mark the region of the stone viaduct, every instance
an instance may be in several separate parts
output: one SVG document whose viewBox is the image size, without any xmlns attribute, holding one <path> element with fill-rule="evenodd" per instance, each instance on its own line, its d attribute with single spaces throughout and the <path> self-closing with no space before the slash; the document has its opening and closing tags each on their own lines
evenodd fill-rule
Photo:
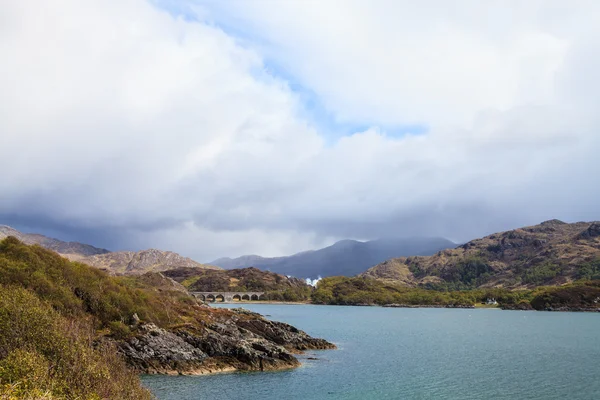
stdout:
<svg viewBox="0 0 600 400">
<path fill-rule="evenodd" d="M 264 300 L 264 292 L 189 292 L 197 298 L 205 302 L 225 302 L 229 303 L 233 302 L 252 301 Z"/>
</svg>

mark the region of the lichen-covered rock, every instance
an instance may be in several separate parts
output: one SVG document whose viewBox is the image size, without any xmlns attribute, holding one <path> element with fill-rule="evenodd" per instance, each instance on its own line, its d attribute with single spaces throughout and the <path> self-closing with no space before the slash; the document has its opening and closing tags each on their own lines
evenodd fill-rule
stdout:
<svg viewBox="0 0 600 400">
<path fill-rule="evenodd" d="M 313 338 L 304 332 L 288 324 L 280 322 L 272 321 L 262 318 L 242 320 L 237 323 L 238 326 L 244 328 L 257 335 L 265 338 L 273 342 L 292 350 L 304 351 L 310 349 L 329 349 L 333 348 L 332 344 L 322 339 Z"/>
<path fill-rule="evenodd" d="M 221 371 L 242 370 L 251 371 L 276 370 L 296 367 L 300 364 L 293 354 L 312 349 L 334 349 L 334 345 L 322 339 L 313 338 L 304 332 L 288 324 L 268 320 L 257 314 L 242 309 L 227 314 L 220 319 L 202 327 L 194 326 L 183 326 L 168 330 L 159 328 L 152 324 L 144 324 L 139 326 L 134 336 L 119 343 L 119 349 L 131 366 L 142 373 L 187 374 L 197 374 Z"/>
<path fill-rule="evenodd" d="M 182 372 L 192 370 L 200 367 L 203 362 L 208 358 L 208 355 L 198 348 L 193 346 L 177 335 L 164 329 L 160 328 L 153 324 L 145 324 L 139 326 L 137 335 L 119 343 L 119 350 L 124 356 L 128 363 L 136 369 L 145 373 L 163 373 Z"/>
</svg>

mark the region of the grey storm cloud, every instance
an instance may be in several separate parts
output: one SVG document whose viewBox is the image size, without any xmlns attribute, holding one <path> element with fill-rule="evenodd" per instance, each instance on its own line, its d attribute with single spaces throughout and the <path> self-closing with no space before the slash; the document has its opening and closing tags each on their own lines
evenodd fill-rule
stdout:
<svg viewBox="0 0 600 400">
<path fill-rule="evenodd" d="M 234 2 L 178 2 L 178 8 L 196 11 L 196 18 L 183 18 L 164 11 L 175 3 L 159 2 L 163 8 L 142 0 L 80 2 L 65 0 L 56 5 L 24 0 L 0 4 L 0 169 L 0 223 L 117 250 L 153 247 L 174 250 L 202 261 L 247 253 L 279 255 L 321 246 L 343 238 L 367 239 L 391 236 L 443 236 L 456 241 L 553 218 L 570 221 L 598 219 L 600 123 L 596 110 L 600 91 L 600 37 L 594 16 L 600 15 L 600 4 L 574 1 L 567 11 L 560 13 L 553 2 L 506 2 L 483 5 L 466 1 L 450 11 L 443 1 L 374 3 L 344 2 L 345 15 L 326 25 L 321 19 L 341 6 L 332 0 L 315 12 L 316 2 Z M 338 124 L 372 125 L 334 140 L 316 117 L 309 117 L 304 97 L 291 87 L 299 82 L 317 96 Z M 426 133 L 394 135 L 385 127 L 426 124 Z M 293 78 L 274 72 L 267 65 L 273 60 Z M 221 26 L 234 25 L 247 35 L 235 36 Z M 389 14 L 406 15 L 406 25 L 390 19 Z M 482 24 L 483 15 L 494 15 L 496 19 Z"/>
</svg>

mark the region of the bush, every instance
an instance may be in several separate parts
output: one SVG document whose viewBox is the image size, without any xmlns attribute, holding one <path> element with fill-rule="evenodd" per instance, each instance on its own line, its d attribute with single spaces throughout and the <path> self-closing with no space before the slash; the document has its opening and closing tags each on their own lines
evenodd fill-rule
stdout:
<svg viewBox="0 0 600 400">
<path fill-rule="evenodd" d="M 137 376 L 126 368 L 123 361 L 119 359 L 114 348 L 107 345 L 93 346 L 93 329 L 83 321 L 63 317 L 54 310 L 49 303 L 42 301 L 33 293 L 23 288 L 0 286 L 0 384 L 5 392 L 9 391 L 17 398 L 36 396 L 45 393 L 57 398 L 78 398 L 151 399 L 150 393 L 141 387 Z"/>
<path fill-rule="evenodd" d="M 576 275 L 578 279 L 600 279 L 600 258 L 581 264 L 579 267 Z"/>
<path fill-rule="evenodd" d="M 132 334 L 131 330 L 128 326 L 123 323 L 119 321 L 113 321 L 108 324 L 108 325 L 112 333 L 113 338 L 118 339 L 116 340 L 121 340 L 129 338 Z"/>
<path fill-rule="evenodd" d="M 0 382 L 4 382 L 14 386 L 12 391 L 25 393 L 42 388 L 48 388 L 50 384 L 49 372 L 51 368 L 47 359 L 35 351 L 19 348 L 10 352 L 6 358 L 0 360 Z"/>
</svg>

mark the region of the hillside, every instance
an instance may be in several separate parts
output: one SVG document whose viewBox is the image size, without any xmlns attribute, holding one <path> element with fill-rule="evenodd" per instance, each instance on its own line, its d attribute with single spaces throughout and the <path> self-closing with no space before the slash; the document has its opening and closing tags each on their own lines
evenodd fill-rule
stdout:
<svg viewBox="0 0 600 400">
<path fill-rule="evenodd" d="M 311 278 L 333 276 L 352 276 L 360 273 L 372 266 L 394 257 L 414 255 L 430 255 L 442 249 L 454 247 L 454 243 L 442 238 L 402 238 L 398 239 L 385 239 L 363 242 L 352 240 L 343 240 L 325 248 L 313 251 L 307 251 L 284 257 L 266 258 L 258 256 L 243 256 L 235 259 L 221 258 L 210 263 L 227 269 L 234 268 L 254 267 L 275 272 L 280 274 L 294 276 L 302 278 Z"/>
<path fill-rule="evenodd" d="M 148 399 L 151 395 L 140 386 L 136 373 L 195 374 L 233 370 L 260 371 L 295 367 L 300 364 L 293 354 L 309 349 L 325 349 L 336 347 L 322 339 L 314 338 L 287 324 L 266 320 L 260 315 L 242 310 L 215 309 L 200 304 L 176 283 L 159 273 L 140 276 L 111 276 L 100 270 L 64 258 L 37 245 L 29 246 L 12 237 L 0 241 L 0 398 L 97 399 Z"/>
<path fill-rule="evenodd" d="M 256 268 L 251 267 L 242 269 L 220 270 L 212 270 L 193 268 L 181 268 L 164 271 L 163 274 L 186 287 L 189 291 L 256 291 L 265 292 L 267 299 L 272 300 L 297 301 L 304 301 L 310 298 L 313 288 L 300 279 L 286 276 L 267 271 L 262 271 Z"/>
<path fill-rule="evenodd" d="M 359 276 L 411 286 L 419 286 L 444 289 L 462 289 L 478 287 L 530 288 L 542 285 L 562 285 L 580 279 L 600 279 L 600 222 L 581 222 L 568 224 L 557 220 L 550 220 L 537 225 L 494 234 L 471 241 L 454 249 L 443 250 L 432 256 L 424 257 L 420 256 L 404 257 L 388 260 L 369 269 Z"/>
<path fill-rule="evenodd" d="M 4 225 L 0 225 L 0 240 L 1 240 L 9 236 L 15 237 L 25 244 L 36 244 L 65 256 L 69 256 L 73 258 L 89 256 L 99 254 L 104 254 L 109 253 L 109 250 L 95 247 L 90 245 L 77 242 L 66 242 L 39 234 L 23 233 L 11 227 Z"/>
<path fill-rule="evenodd" d="M 173 252 L 152 249 L 135 252 L 127 251 L 113 252 L 78 258 L 77 260 L 91 266 L 106 270 L 112 273 L 127 274 L 142 274 L 148 272 L 158 272 L 176 268 L 194 268 L 218 270 L 221 268 L 213 266 L 202 264 Z"/>
<path fill-rule="evenodd" d="M 318 304 L 343 305 L 381 305 L 387 307 L 432 307 L 457 308 L 498 307 L 511 310 L 568 311 L 589 311 L 596 312 L 600 311 L 600 280 L 584 280 L 561 286 L 540 286 L 532 289 L 478 288 L 467 290 L 433 290 L 420 287 L 413 287 L 391 282 L 361 277 L 328 277 L 320 281 L 312 295 L 312 302 Z M 490 300 L 498 303 L 487 304 Z"/>
</svg>

